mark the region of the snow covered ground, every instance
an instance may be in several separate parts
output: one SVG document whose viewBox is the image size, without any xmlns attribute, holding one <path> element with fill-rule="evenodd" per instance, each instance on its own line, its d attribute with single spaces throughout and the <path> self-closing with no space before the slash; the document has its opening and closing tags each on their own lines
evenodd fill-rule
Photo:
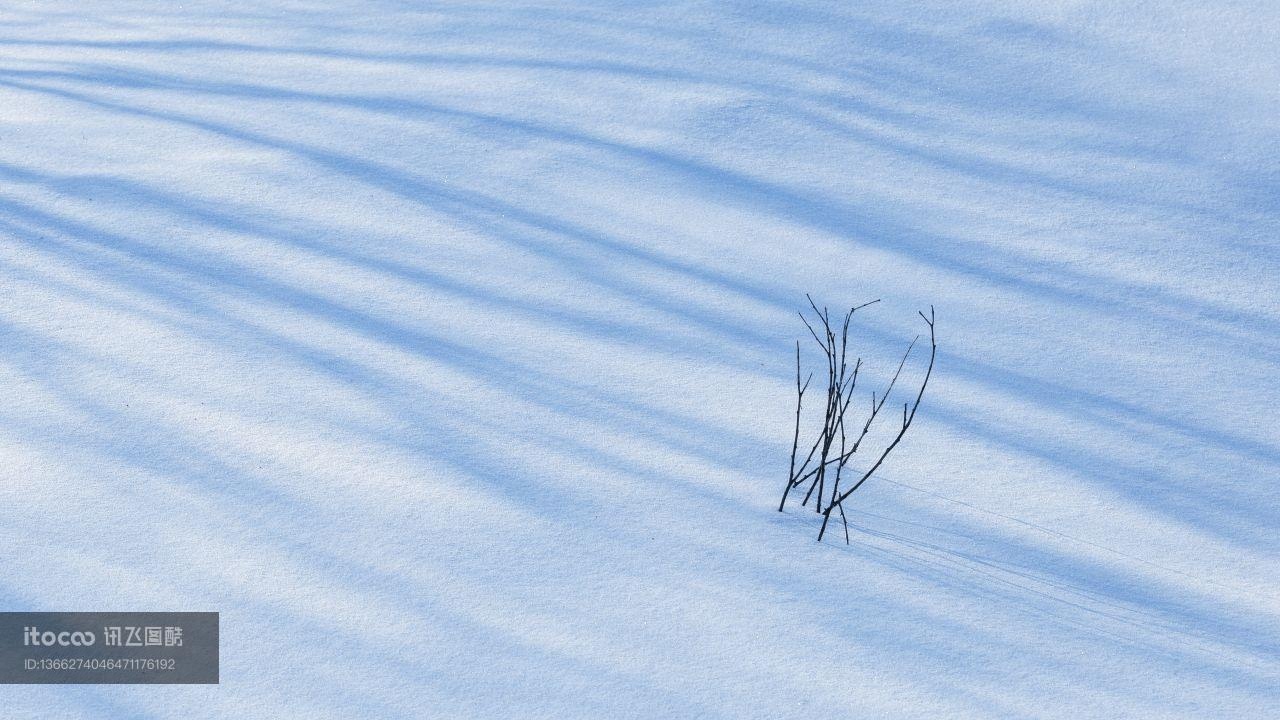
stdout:
<svg viewBox="0 0 1280 720">
<path fill-rule="evenodd" d="M 0 14 L 0 606 L 7 610 L 217 610 L 223 614 L 220 686 L 0 686 L 5 718 L 226 718 L 1266 718 L 1280 715 L 1280 65 L 1280 5 L 1236 2 L 722 3 L 135 2 L 6 2 Z M 882 298 L 857 324 L 858 347 L 882 382 L 930 303 L 937 307 L 940 359 L 915 427 L 882 471 L 852 499 L 853 543 L 818 543 L 811 511 L 775 512 L 790 447 L 792 353 L 805 291 L 833 307 Z"/>
</svg>

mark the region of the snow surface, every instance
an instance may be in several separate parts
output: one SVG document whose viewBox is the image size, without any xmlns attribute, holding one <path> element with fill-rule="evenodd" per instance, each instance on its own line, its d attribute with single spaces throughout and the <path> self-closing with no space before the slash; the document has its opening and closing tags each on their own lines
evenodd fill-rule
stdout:
<svg viewBox="0 0 1280 720">
<path fill-rule="evenodd" d="M 1266 2 L 699 3 L 134 2 L 6 2 L 0 15 L 0 598 L 4 610 L 220 610 L 223 624 L 220 686 L 3 686 L 4 718 L 241 718 L 1267 718 L 1280 716 L 1280 251 L 1280 5 Z M 858 316 L 858 349 L 882 383 L 931 303 L 938 314 L 939 364 L 913 430 L 879 475 L 852 498 L 853 543 L 815 543 L 816 516 L 795 507 L 775 513 L 791 441 L 792 353 L 805 291 L 833 307 L 883 298 Z"/>
</svg>

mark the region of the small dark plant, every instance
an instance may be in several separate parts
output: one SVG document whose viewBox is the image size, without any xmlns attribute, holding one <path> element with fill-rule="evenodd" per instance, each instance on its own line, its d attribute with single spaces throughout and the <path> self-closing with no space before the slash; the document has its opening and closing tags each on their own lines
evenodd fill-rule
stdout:
<svg viewBox="0 0 1280 720">
<path fill-rule="evenodd" d="M 838 511 L 844 528 L 845 539 L 849 542 L 848 523 L 843 506 L 844 501 L 871 477 L 900 442 L 913 422 L 931 375 L 936 355 L 935 318 L 932 305 L 929 316 L 919 313 L 929 329 L 930 351 L 928 367 L 913 400 L 903 403 L 901 424 L 896 434 L 863 472 L 850 475 L 857 478 L 845 487 L 846 468 L 859 451 L 888 400 L 919 337 L 915 338 L 907 348 L 892 378 L 882 393 L 871 392 L 868 414 L 861 426 L 848 424 L 847 418 L 862 367 L 862 358 L 858 357 L 851 367 L 847 360 L 849 326 L 856 312 L 879 301 L 873 301 L 851 308 L 834 323 L 827 308 L 819 309 L 810 297 L 806 295 L 817 320 L 814 324 L 800 312 L 800 318 L 825 356 L 827 381 L 823 422 L 807 453 L 798 466 L 803 399 L 813 376 L 811 372 L 802 384 L 800 342 L 796 342 L 796 379 L 797 401 L 789 477 L 778 509 L 782 511 L 791 492 L 807 483 L 802 508 L 813 498 L 816 512 L 824 516 L 817 540 L 822 540 L 833 513 Z"/>
</svg>

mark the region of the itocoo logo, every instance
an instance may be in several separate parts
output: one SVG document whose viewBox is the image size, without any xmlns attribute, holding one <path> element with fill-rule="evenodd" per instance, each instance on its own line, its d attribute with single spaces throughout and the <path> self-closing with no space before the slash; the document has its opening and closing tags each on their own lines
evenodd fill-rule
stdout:
<svg viewBox="0 0 1280 720">
<path fill-rule="evenodd" d="M 23 644 L 29 646 L 91 646 L 95 644 L 96 640 L 94 633 L 77 631 L 73 632 L 64 631 L 55 633 L 51 631 L 40 632 L 37 627 L 24 627 Z"/>
</svg>

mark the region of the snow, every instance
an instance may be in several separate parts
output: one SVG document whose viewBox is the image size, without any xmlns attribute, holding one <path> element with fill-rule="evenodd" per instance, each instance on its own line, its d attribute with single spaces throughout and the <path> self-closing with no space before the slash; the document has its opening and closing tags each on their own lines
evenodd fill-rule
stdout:
<svg viewBox="0 0 1280 720">
<path fill-rule="evenodd" d="M 219 610 L 223 627 L 220 686 L 5 686 L 0 701 L 9 717 L 937 718 L 1275 717 L 1280 714 L 1280 384 L 1280 170 L 1280 7 L 1267 3 L 734 3 L 100 2 L 10 3 L 0 13 L 0 606 L 8 610 Z M 883 299 L 859 314 L 855 335 L 878 388 L 921 325 L 916 310 L 937 307 L 939 363 L 912 430 L 881 471 L 850 500 L 853 540 L 816 543 L 817 517 L 794 504 L 777 514 L 791 438 L 793 351 L 806 292 L 834 308 Z"/>
</svg>

